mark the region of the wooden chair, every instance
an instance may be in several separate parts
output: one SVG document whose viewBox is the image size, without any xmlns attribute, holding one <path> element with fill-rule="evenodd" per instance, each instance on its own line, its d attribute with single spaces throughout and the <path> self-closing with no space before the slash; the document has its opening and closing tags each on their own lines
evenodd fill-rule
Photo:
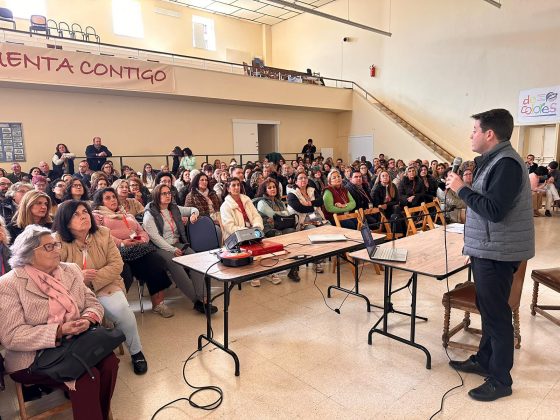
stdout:
<svg viewBox="0 0 560 420">
<path fill-rule="evenodd" d="M 360 230 L 362 226 L 362 220 L 361 215 L 359 211 L 356 211 L 351 213 L 345 214 L 333 214 L 334 221 L 337 227 L 341 228 L 341 222 L 345 220 L 355 220 L 357 224 L 357 230 Z M 334 273 L 336 269 L 336 264 L 333 264 L 332 272 Z M 352 270 L 354 274 L 355 268 L 352 264 Z M 347 258 L 347 253 L 345 253 L 345 254 Z"/>
<path fill-rule="evenodd" d="M 380 233 L 385 233 L 387 240 L 393 240 L 393 234 L 390 222 L 387 219 L 383 213 L 377 208 L 369 208 L 371 209 L 362 210 L 362 219 L 367 215 L 372 215 L 379 214 L 382 227 L 382 230 L 373 230 L 373 232 Z M 404 235 L 400 233 L 395 233 L 395 239 L 397 239 L 404 236 Z"/>
<path fill-rule="evenodd" d="M 415 207 L 411 207 L 405 206 L 404 210 L 407 220 L 407 230 L 406 234 L 407 236 L 416 234 L 419 228 L 423 231 L 431 230 L 435 228 L 432 220 L 424 202 L 419 206 Z"/>
<path fill-rule="evenodd" d="M 424 204 L 429 213 L 431 208 L 435 210 L 435 216 L 432 220 L 433 224 L 438 224 L 445 227 L 446 223 L 445 218 L 443 212 L 442 212 L 439 200 L 435 197 L 434 200 Z M 431 215 L 430 213 L 430 218 L 432 218 Z"/>
<path fill-rule="evenodd" d="M 476 294 L 474 282 L 468 281 L 458 285 L 452 290 L 443 295 L 442 303 L 445 309 L 442 341 L 443 347 L 451 347 L 474 351 L 478 351 L 478 345 L 472 345 L 459 342 L 451 341 L 450 338 L 462 329 L 471 333 L 481 334 L 481 330 L 469 327 L 470 323 L 470 314 L 475 313 L 479 314 L 475 301 Z M 514 344 L 516 349 L 520 348 L 521 339 L 520 330 L 519 312 L 520 302 L 527 262 L 523 260 L 514 276 L 509 299 L 509 304 L 512 310 L 513 315 L 514 333 Z M 464 311 L 464 317 L 461 323 L 450 329 L 450 313 L 452 308 Z"/>
<path fill-rule="evenodd" d="M 560 327 L 560 320 L 547 311 L 554 310 L 560 310 L 560 306 L 556 305 L 540 305 L 537 303 L 538 297 L 539 284 L 542 284 L 554 291 L 560 293 L 560 267 L 547 269 L 533 270 L 531 276 L 534 282 L 533 289 L 532 302 L 530 307 L 532 316 L 538 313 L 551 321 Z"/>
</svg>

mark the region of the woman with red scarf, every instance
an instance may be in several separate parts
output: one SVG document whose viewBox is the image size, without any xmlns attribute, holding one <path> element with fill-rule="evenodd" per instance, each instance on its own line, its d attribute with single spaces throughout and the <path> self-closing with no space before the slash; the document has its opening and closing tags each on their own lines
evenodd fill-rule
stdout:
<svg viewBox="0 0 560 420">
<path fill-rule="evenodd" d="M 334 224 L 333 214 L 343 214 L 352 211 L 356 208 L 356 203 L 354 199 L 342 183 L 342 177 L 339 171 L 334 169 L 329 172 L 327 179 L 328 183 L 323 192 L 323 211 L 327 220 Z M 345 228 L 354 229 L 357 227 L 355 221 L 349 220 L 341 221 L 341 226 Z"/>
</svg>

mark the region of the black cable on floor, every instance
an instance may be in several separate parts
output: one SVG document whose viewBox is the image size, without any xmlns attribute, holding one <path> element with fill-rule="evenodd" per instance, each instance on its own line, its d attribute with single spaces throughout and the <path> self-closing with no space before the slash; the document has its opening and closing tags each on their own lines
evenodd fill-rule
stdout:
<svg viewBox="0 0 560 420">
<path fill-rule="evenodd" d="M 155 419 L 156 415 L 166 408 L 179 401 L 187 401 L 191 407 L 207 411 L 213 410 L 217 408 L 222 404 L 224 395 L 223 391 L 220 387 L 212 385 L 202 386 L 197 386 L 190 383 L 187 378 L 186 371 L 187 363 L 192 360 L 197 352 L 204 350 L 204 348 L 210 344 L 208 341 L 200 350 L 196 349 L 185 361 L 183 365 L 182 374 L 184 382 L 191 388 L 196 389 L 187 397 L 180 397 L 158 408 L 151 418 L 151 420 Z M 202 405 L 196 403 L 193 399 L 197 394 L 204 391 L 212 391 L 218 393 L 218 398 L 214 401 L 208 404 Z M 217 261 L 209 266 L 204 275 L 206 277 L 210 269 L 220 261 Z M 213 331 L 212 329 L 210 338 L 213 338 Z"/>
<path fill-rule="evenodd" d="M 438 414 L 443 410 L 444 401 L 447 395 L 454 390 L 460 388 L 464 386 L 464 380 L 461 374 L 456 368 L 452 366 L 457 375 L 458 375 L 461 382 L 460 385 L 457 385 L 449 389 L 443 394 L 440 403 L 440 409 L 431 415 L 430 420 L 431 420 Z M 447 237 L 447 225 L 444 225 L 444 240 L 445 260 L 446 278 L 446 282 L 447 292 L 450 292 L 449 284 L 448 267 L 448 260 Z M 445 347 L 445 352 L 448 359 L 451 362 L 447 347 Z M 446 201 L 448 190 L 446 189 L 444 197 L 444 204 Z"/>
</svg>

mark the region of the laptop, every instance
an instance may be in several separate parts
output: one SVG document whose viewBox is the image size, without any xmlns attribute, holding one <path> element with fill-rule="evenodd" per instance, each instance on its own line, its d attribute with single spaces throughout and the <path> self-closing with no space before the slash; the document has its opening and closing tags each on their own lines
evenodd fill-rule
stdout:
<svg viewBox="0 0 560 420">
<path fill-rule="evenodd" d="M 341 234 L 317 234 L 313 235 L 308 235 L 309 240 L 313 244 L 321 243 L 336 242 L 346 241 L 348 240 L 345 235 Z"/>
<path fill-rule="evenodd" d="M 364 225 L 361 230 L 362 237 L 370 258 L 371 259 L 390 261 L 401 262 L 406 262 L 407 256 L 407 250 L 399 248 L 386 248 L 378 247 L 373 238 L 371 231 L 367 225 Z"/>
</svg>

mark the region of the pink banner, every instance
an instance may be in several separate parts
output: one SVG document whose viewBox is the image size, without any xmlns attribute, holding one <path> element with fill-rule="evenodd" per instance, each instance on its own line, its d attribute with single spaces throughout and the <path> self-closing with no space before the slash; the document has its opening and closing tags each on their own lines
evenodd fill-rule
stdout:
<svg viewBox="0 0 560 420">
<path fill-rule="evenodd" d="M 30 47 L 21 45 L 0 43 L 0 80 L 18 81 L 62 85 L 105 88 L 124 90 L 173 93 L 175 88 L 174 72 L 172 66 L 148 62 L 60 50 L 56 49 Z"/>
</svg>

